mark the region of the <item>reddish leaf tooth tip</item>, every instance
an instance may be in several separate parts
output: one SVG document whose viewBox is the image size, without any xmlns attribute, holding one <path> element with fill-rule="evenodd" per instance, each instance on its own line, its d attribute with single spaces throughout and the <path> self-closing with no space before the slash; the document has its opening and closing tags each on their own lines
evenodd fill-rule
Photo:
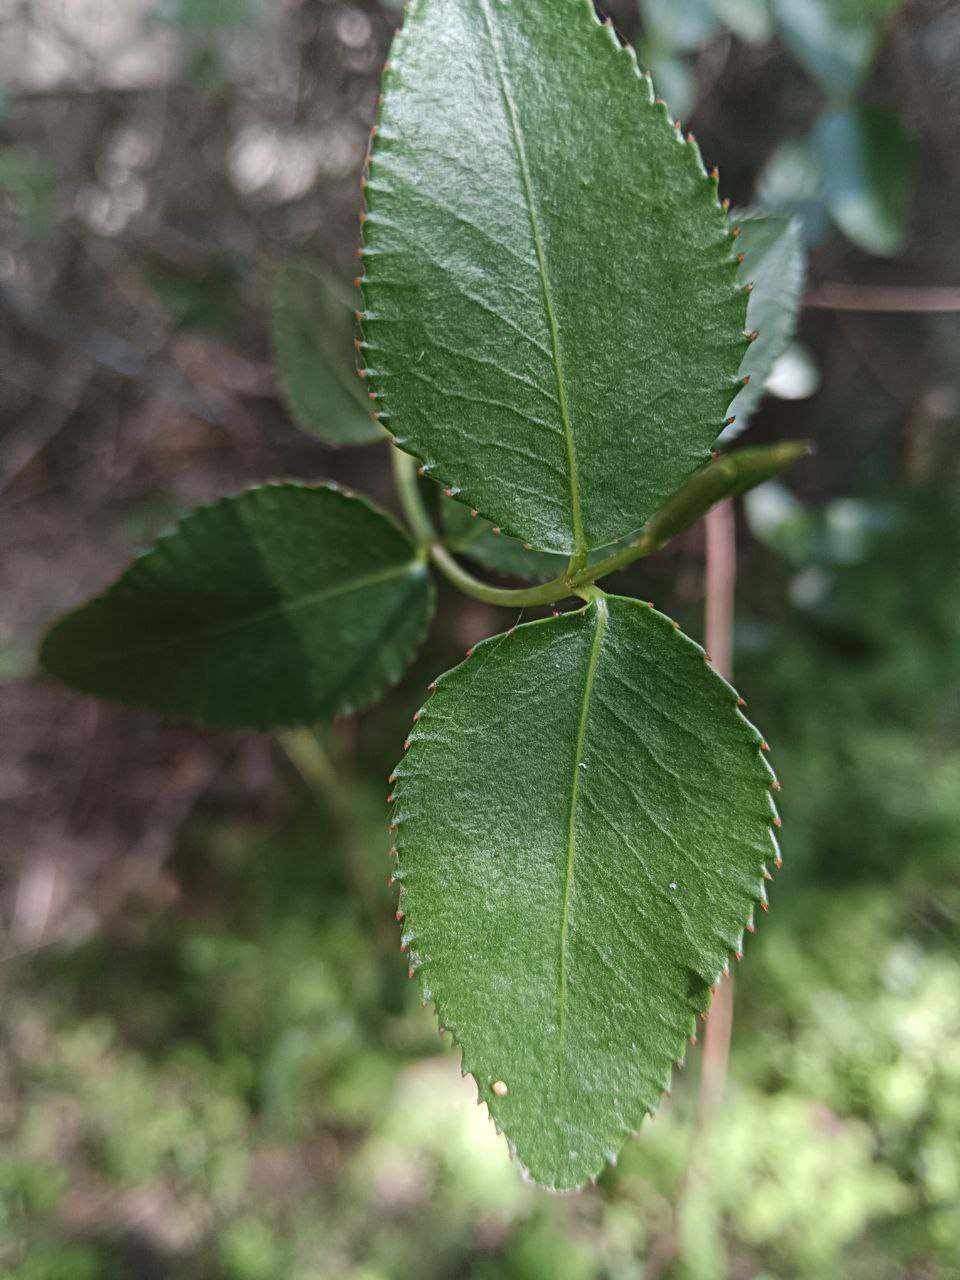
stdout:
<svg viewBox="0 0 960 1280">
<path fill-rule="evenodd" d="M 746 926 L 746 931 L 752 935 L 755 931 L 755 925 L 751 920 Z"/>
<path fill-rule="evenodd" d="M 736 421 L 736 415 L 732 415 L 727 417 L 725 421 L 725 425 L 733 425 Z"/>
<path fill-rule="evenodd" d="M 377 393 L 371 390 L 368 394 L 369 399 L 376 401 L 377 397 Z"/>
<path fill-rule="evenodd" d="M 399 910 L 395 914 L 395 918 L 398 923 L 403 921 L 404 917 L 404 912 Z"/>
<path fill-rule="evenodd" d="M 665 105 L 665 100 L 661 96 L 657 95 L 654 100 L 654 105 Z"/>
<path fill-rule="evenodd" d="M 470 509 L 470 516 L 475 519 L 478 515 L 478 510 L 474 509 Z"/>
<path fill-rule="evenodd" d="M 397 828 L 397 824 L 394 822 L 392 820 L 388 827 L 389 833 L 394 833 Z"/>
<path fill-rule="evenodd" d="M 749 336 L 750 341 L 754 342 L 758 339 L 759 335 L 759 331 L 753 330 Z"/>
<path fill-rule="evenodd" d="M 392 888 L 396 882 L 396 877 L 392 875 L 387 879 L 387 886 Z"/>
<path fill-rule="evenodd" d="M 385 101 L 385 96 L 382 92 L 378 95 L 377 102 L 378 106 L 382 106 Z"/>
<path fill-rule="evenodd" d="M 388 852 L 388 856 L 393 857 L 397 857 L 397 848 L 395 845 L 390 848 Z M 393 879 L 391 876 L 391 880 Z"/>
<path fill-rule="evenodd" d="M 745 253 L 741 252 L 736 255 L 736 259 L 738 263 L 742 264 L 745 260 Z"/>
<path fill-rule="evenodd" d="M 422 712 L 418 710 L 413 717 L 413 723 L 417 723 L 421 718 Z"/>
<path fill-rule="evenodd" d="M 357 309 L 354 313 L 355 320 L 359 323 L 363 322 L 364 317 L 364 313 Z"/>
<path fill-rule="evenodd" d="M 744 386 L 748 385 L 750 383 L 751 375 L 747 374 L 741 380 L 741 385 Z"/>
<path fill-rule="evenodd" d="M 414 968 L 410 967 L 407 972 L 408 979 L 413 979 L 415 975 Z"/>
<path fill-rule="evenodd" d="M 778 829 L 782 827 L 782 821 L 779 816 L 775 816 L 773 820 L 773 825 L 778 828 Z"/>
<path fill-rule="evenodd" d="M 473 656 L 475 650 L 473 646 L 472 646 L 466 650 L 466 657 L 469 658 Z"/>
<path fill-rule="evenodd" d="M 428 691 L 432 691 L 436 689 L 436 681 L 431 681 L 427 687 Z"/>
<path fill-rule="evenodd" d="M 358 339 L 354 339 L 354 345 L 356 350 L 359 351 L 362 349 L 362 343 L 361 339 L 357 338 Z"/>
<path fill-rule="evenodd" d="M 737 706 L 740 707 L 746 706 L 746 700 L 742 696 L 738 696 L 737 701 Z"/>
<path fill-rule="evenodd" d="M 782 858 L 778 856 L 774 861 L 774 865 L 778 870 L 782 868 L 783 864 Z"/>
<path fill-rule="evenodd" d="M 738 962 L 742 961 L 744 952 L 738 950 L 735 954 L 735 958 Z"/>
<path fill-rule="evenodd" d="M 712 659 L 709 653 L 704 652 L 704 660 L 709 663 L 712 663 Z"/>
<path fill-rule="evenodd" d="M 395 794 L 391 792 L 387 797 L 386 802 L 391 805 L 396 799 Z"/>
<path fill-rule="evenodd" d="M 367 375 L 367 371 L 364 369 L 357 369 L 357 376 L 361 379 L 365 379 Z"/>
<path fill-rule="evenodd" d="M 444 493 L 448 498 L 452 498 L 454 495 L 453 489 L 448 487 L 444 489 Z"/>
<path fill-rule="evenodd" d="M 764 751 L 770 751 L 769 745 L 764 739 L 760 743 L 760 749 Z"/>
<path fill-rule="evenodd" d="M 360 180 L 360 184 L 362 189 L 366 189 L 368 185 L 368 178 L 366 174 L 362 174 Z"/>
<path fill-rule="evenodd" d="M 426 475 L 426 466 L 422 466 L 417 469 L 418 476 L 423 477 Z"/>
<path fill-rule="evenodd" d="M 411 738 L 407 738 L 404 742 L 403 747 L 404 751 L 408 751 L 412 744 Z"/>
<path fill-rule="evenodd" d="M 354 278 L 354 286 L 358 288 L 362 287 L 363 281 L 363 276 L 358 276 Z"/>
<path fill-rule="evenodd" d="M 381 420 L 381 413 L 377 412 L 371 415 L 372 420 L 379 423 Z M 390 441 L 391 444 L 396 444 L 395 439 L 391 436 Z"/>
<path fill-rule="evenodd" d="M 697 1043 L 697 1038 L 696 1034 L 691 1034 L 689 1037 L 689 1042 L 691 1046 L 695 1046 Z"/>
<path fill-rule="evenodd" d="M 734 226 L 731 230 L 731 236 L 734 238 L 738 238 L 741 234 L 741 228 L 738 226 Z"/>
<path fill-rule="evenodd" d="M 769 910 L 769 903 L 765 900 L 761 900 L 760 905 L 762 910 L 766 912 Z"/>
<path fill-rule="evenodd" d="M 495 535 L 501 535 L 501 527 L 492 527 L 491 532 Z"/>
<path fill-rule="evenodd" d="M 371 128 L 370 134 L 371 138 L 376 137 L 379 131 L 379 126 L 375 123 Z"/>
<path fill-rule="evenodd" d="M 763 869 L 763 876 L 764 880 L 769 881 L 773 881 L 773 876 L 765 866 Z"/>
<path fill-rule="evenodd" d="M 748 282 L 744 287 L 744 292 L 748 294 L 752 294 L 754 287 L 753 282 Z"/>
<path fill-rule="evenodd" d="M 781 784 L 778 780 L 774 780 L 771 784 L 771 790 L 778 792 L 782 789 Z"/>
<path fill-rule="evenodd" d="M 718 167 L 714 166 L 711 170 L 709 175 L 712 180 L 717 181 L 719 180 L 719 172 Z"/>
</svg>

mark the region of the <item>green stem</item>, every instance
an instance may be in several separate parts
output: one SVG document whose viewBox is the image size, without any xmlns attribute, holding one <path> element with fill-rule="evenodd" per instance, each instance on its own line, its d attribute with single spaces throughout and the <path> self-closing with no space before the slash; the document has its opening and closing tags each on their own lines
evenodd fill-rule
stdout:
<svg viewBox="0 0 960 1280">
<path fill-rule="evenodd" d="M 696 471 L 650 520 L 639 537 L 601 560 L 586 565 L 583 555 L 574 554 L 564 575 L 536 587 L 517 589 L 496 588 L 480 580 L 460 565 L 440 541 L 418 491 L 416 459 L 396 447 L 392 451 L 394 474 L 403 511 L 419 546 L 428 553 L 438 570 L 464 593 L 489 605 L 516 608 L 554 603 L 583 592 L 583 588 L 657 550 L 722 499 L 744 491 L 779 473 L 793 462 L 812 451 L 808 442 L 791 442 L 740 451 L 717 459 Z"/>
<path fill-rule="evenodd" d="M 416 459 L 394 447 L 392 452 L 393 468 L 398 494 L 405 517 L 418 544 L 427 550 L 435 566 L 445 577 L 466 594 L 485 603 L 508 608 L 516 608 L 553 603 L 579 593 L 580 588 L 591 584 L 597 577 L 656 549 L 646 535 L 635 543 L 612 556 L 591 566 L 585 566 L 574 556 L 566 574 L 536 587 L 515 589 L 494 587 L 477 578 L 462 566 L 441 543 L 422 501 L 417 484 Z"/>
</svg>

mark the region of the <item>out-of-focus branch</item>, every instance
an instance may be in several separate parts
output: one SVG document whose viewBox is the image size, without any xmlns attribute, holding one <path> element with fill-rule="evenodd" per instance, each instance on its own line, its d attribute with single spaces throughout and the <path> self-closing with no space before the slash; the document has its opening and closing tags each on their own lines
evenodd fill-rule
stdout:
<svg viewBox="0 0 960 1280">
<path fill-rule="evenodd" d="M 960 287 L 948 286 L 915 286 L 869 285 L 835 282 L 825 282 L 809 288 L 804 297 L 804 306 L 817 309 L 890 313 L 949 313 L 960 312 Z"/>
</svg>

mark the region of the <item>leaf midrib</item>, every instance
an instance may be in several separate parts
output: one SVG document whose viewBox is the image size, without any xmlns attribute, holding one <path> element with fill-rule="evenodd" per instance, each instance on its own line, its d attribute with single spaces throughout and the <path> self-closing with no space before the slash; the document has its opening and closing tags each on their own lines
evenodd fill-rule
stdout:
<svg viewBox="0 0 960 1280">
<path fill-rule="evenodd" d="M 542 236 L 533 198 L 533 185 L 515 103 L 507 81 L 501 52 L 487 0 L 479 0 L 479 5 L 488 34 L 496 66 L 500 92 L 508 118 L 532 233 L 550 335 L 553 367 L 557 386 L 559 408 L 566 446 L 569 476 L 572 530 L 576 557 L 585 556 L 587 549 L 582 520 L 576 451 L 560 354 L 559 328 L 554 307 Z"/>
<path fill-rule="evenodd" d="M 348 583 L 318 591 L 295 601 L 282 601 L 243 617 L 184 631 L 152 642 L 105 651 L 99 650 L 94 659 L 76 664 L 77 670 L 94 668 L 117 659 L 152 655 L 179 644 L 231 634 L 279 616 L 315 606 L 325 602 L 408 574 L 417 562 L 412 560 L 398 566 L 353 580 Z"/>
<path fill-rule="evenodd" d="M 596 613 L 596 625 L 586 672 L 573 763 L 573 775 L 567 829 L 566 860 L 559 952 L 559 985 L 558 1044 L 561 1084 L 563 1088 L 565 1076 L 565 1048 L 568 987 L 567 956 L 571 897 L 573 888 L 576 841 L 576 824 L 581 776 L 584 771 L 581 767 L 594 682 L 604 635 L 609 615 L 606 601 L 601 595 L 593 603 Z"/>
</svg>

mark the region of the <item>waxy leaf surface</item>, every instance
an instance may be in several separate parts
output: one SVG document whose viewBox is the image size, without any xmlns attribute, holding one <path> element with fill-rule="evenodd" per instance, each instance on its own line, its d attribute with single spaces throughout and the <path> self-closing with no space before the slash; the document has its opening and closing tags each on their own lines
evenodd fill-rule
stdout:
<svg viewBox="0 0 960 1280">
<path fill-rule="evenodd" d="M 390 56 L 366 191 L 363 359 L 388 430 L 462 501 L 508 533 L 545 551 L 582 553 L 613 542 L 635 529 L 702 463 L 723 424 L 745 346 L 746 297 L 736 281 L 735 242 L 695 145 L 682 139 L 629 52 L 596 20 L 590 0 L 412 0 Z"/>
<path fill-rule="evenodd" d="M 671 621 L 637 600 L 602 596 L 580 611 L 525 625 L 480 644 L 464 664 L 440 678 L 410 735 L 410 746 L 396 773 L 394 821 L 404 938 L 425 993 L 463 1048 L 464 1063 L 523 1165 L 543 1184 L 557 1188 L 577 1187 L 597 1173 L 654 1108 L 729 956 L 739 948 L 756 903 L 765 900 L 763 863 L 776 857 L 771 771 L 761 753 L 760 736 L 737 709 L 737 695 Z"/>
<path fill-rule="evenodd" d="M 363 706 L 398 679 L 424 635 L 434 603 L 430 579 L 406 535 L 367 502 L 332 488 L 268 485 L 194 511 L 132 566 L 105 594 L 62 619 L 47 636 L 41 652 L 41 664 L 51 674 L 81 691 L 192 718 L 211 725 L 269 728 L 300 723 Z"/>
</svg>

